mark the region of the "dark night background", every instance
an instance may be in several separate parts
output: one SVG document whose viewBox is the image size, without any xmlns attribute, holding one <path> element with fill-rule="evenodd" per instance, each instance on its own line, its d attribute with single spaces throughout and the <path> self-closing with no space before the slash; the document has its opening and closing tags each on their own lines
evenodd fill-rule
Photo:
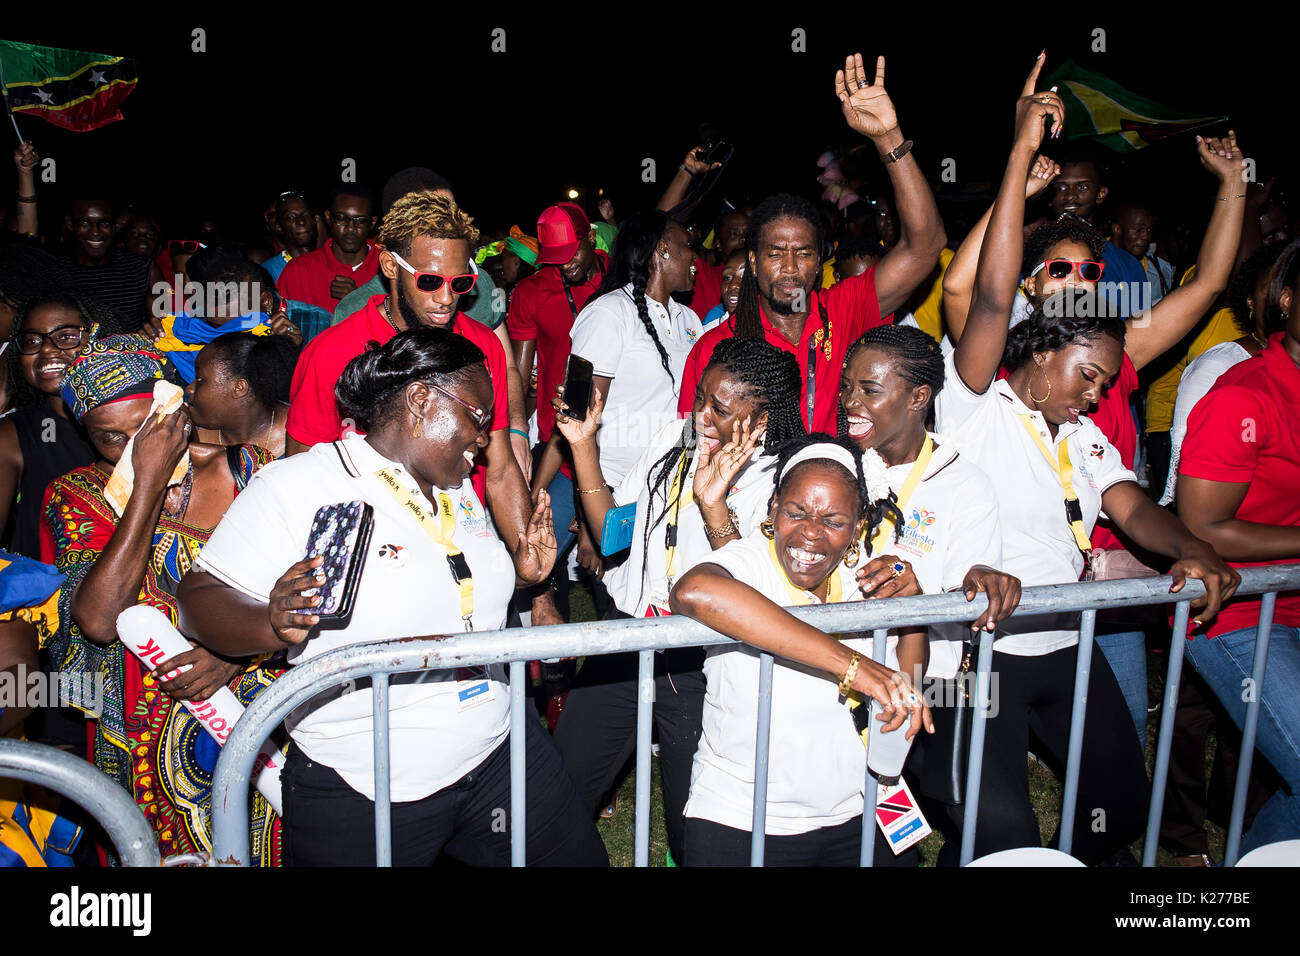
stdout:
<svg viewBox="0 0 1300 956">
<path fill-rule="evenodd" d="M 1295 135 L 1290 44 L 1280 26 L 1239 6 L 1200 18 L 1188 7 L 1140 14 L 1075 4 L 1034 8 L 1034 13 L 945 11 L 932 4 L 893 4 L 882 17 L 869 6 L 731 8 L 729 15 L 700 13 L 702 6 L 575 5 L 520 14 L 490 8 L 378 4 L 343 8 L 314 4 L 286 14 L 281 6 L 220 14 L 174 5 L 127 17 L 6 16 L 1 35 L 8 39 L 133 57 L 141 80 L 122 108 L 126 120 L 88 133 L 67 133 L 35 118 L 19 117 L 20 128 L 59 166 L 57 187 L 42 186 L 42 229 L 55 232 L 70 187 L 82 183 L 156 213 L 167 238 L 181 237 L 199 217 L 216 216 L 227 235 L 252 237 L 268 199 L 295 186 L 323 199 L 347 157 L 357 160 L 358 178 L 377 192 L 390 172 L 413 163 L 433 167 L 452 181 L 461 204 L 486 227 L 519 223 L 532 233 L 537 213 L 573 184 L 608 191 L 620 216 L 652 204 L 707 120 L 738 146 L 715 197 L 737 200 L 782 189 L 817 194 L 815 161 L 825 147 L 859 141 L 844 125 L 831 82 L 846 53 L 888 57 L 886 84 L 923 169 L 937 187 L 942 159 L 956 159 L 957 182 L 939 189 L 950 236 L 959 238 L 1000 176 L 1010 143 L 1014 100 L 1039 48 L 1047 47 L 1047 73 L 1067 58 L 1171 108 L 1229 117 L 1262 180 L 1288 177 Z M 1192 136 L 1184 134 L 1121 162 L 1112 183 L 1154 201 L 1162 214 L 1204 221 L 1213 180 L 1197 163 Z M 656 158 L 660 182 L 648 186 L 639 180 L 643 157 Z M 791 52 L 791 30 L 807 30 L 807 53 Z M 506 53 L 489 51 L 494 27 L 506 29 Z M 193 28 L 206 29 L 206 53 L 191 52 Z M 1090 52 L 1095 27 L 1106 30 L 1106 53 Z"/>
</svg>

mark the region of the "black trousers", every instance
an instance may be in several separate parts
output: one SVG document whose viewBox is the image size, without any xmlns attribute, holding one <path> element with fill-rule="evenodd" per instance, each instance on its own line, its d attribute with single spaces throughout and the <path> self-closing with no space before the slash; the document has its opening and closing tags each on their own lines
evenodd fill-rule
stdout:
<svg viewBox="0 0 1300 956">
<path fill-rule="evenodd" d="M 505 866 L 510 864 L 510 747 L 508 738 L 488 758 L 457 782 L 421 800 L 392 804 L 392 859 L 395 866 L 430 866 L 442 852 L 473 866 Z M 335 770 L 307 758 L 295 745 L 289 751 L 282 777 L 284 801 L 283 836 L 286 866 L 375 866 L 374 802 L 351 788 Z M 607 853 L 591 818 L 582 807 L 550 739 L 535 720 L 526 720 L 526 862 L 538 866 L 608 866 Z"/>
<path fill-rule="evenodd" d="M 636 652 L 588 657 L 579 671 L 555 730 L 555 743 L 589 816 L 593 817 L 635 749 L 637 705 L 637 656 Z M 676 863 L 684 863 L 683 812 L 689 789 L 692 764 L 701 731 L 705 681 L 701 671 L 704 648 L 679 648 L 655 654 L 655 697 L 653 715 L 660 751 L 664 815 L 670 849 Z"/>
<path fill-rule="evenodd" d="M 997 676 L 997 715 L 987 722 L 975 845 L 975 857 L 1011 848 L 1041 845 L 1040 829 L 1030 801 L 1026 753 L 1034 736 L 1033 751 L 1064 769 L 1067 759 L 1077 646 L 1033 658 L 994 651 L 993 669 Z M 1094 645 L 1090 668 L 1086 715 L 1071 855 L 1090 865 L 1103 862 L 1141 836 L 1144 829 L 1149 787 L 1144 760 L 1123 695 L 1102 653 Z M 938 858 L 941 865 L 956 865 L 960 856 L 960 837 L 946 842 Z M 964 806 L 950 807 L 951 822 L 960 830 Z"/>
<path fill-rule="evenodd" d="M 764 843 L 764 866 L 781 867 L 855 867 L 859 865 L 862 830 L 862 815 L 837 826 L 821 828 L 798 835 L 766 836 Z M 700 818 L 687 818 L 685 822 L 686 850 L 690 866 L 745 867 L 750 865 L 751 831 L 738 829 Z M 879 828 L 875 827 L 874 867 L 915 867 L 920 858 L 914 846 L 895 857 Z"/>
</svg>

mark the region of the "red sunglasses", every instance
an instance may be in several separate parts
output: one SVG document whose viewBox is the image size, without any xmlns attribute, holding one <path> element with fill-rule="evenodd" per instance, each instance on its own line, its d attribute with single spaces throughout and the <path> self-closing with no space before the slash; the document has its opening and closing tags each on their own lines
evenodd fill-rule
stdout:
<svg viewBox="0 0 1300 956">
<path fill-rule="evenodd" d="M 416 285 L 420 291 L 428 293 L 436 292 L 446 282 L 450 284 L 451 291 L 458 295 L 464 295 L 474 288 L 478 275 L 477 267 L 471 259 L 469 263 L 472 273 L 448 276 L 432 272 L 419 272 L 399 255 L 389 250 L 391 254 L 398 264 L 415 277 Z"/>
<path fill-rule="evenodd" d="M 1060 280 L 1066 278 L 1077 269 L 1081 280 L 1087 282 L 1095 282 L 1100 279 L 1104 271 L 1105 264 L 1101 262 L 1088 260 L 1080 261 L 1065 259 L 1050 259 L 1038 265 L 1029 275 L 1033 276 L 1045 268 L 1051 278 Z"/>
</svg>

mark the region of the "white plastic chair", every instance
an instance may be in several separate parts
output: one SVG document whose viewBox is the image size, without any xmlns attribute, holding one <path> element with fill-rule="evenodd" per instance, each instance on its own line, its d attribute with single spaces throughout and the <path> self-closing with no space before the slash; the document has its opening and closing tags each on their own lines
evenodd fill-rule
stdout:
<svg viewBox="0 0 1300 956">
<path fill-rule="evenodd" d="M 1300 840 L 1287 840 L 1261 846 L 1241 857 L 1236 864 L 1237 867 L 1300 867 Z"/>
<path fill-rule="evenodd" d="M 1023 847 L 996 852 L 973 860 L 966 866 L 973 867 L 1085 867 L 1084 863 L 1062 851 L 1041 847 Z"/>
</svg>

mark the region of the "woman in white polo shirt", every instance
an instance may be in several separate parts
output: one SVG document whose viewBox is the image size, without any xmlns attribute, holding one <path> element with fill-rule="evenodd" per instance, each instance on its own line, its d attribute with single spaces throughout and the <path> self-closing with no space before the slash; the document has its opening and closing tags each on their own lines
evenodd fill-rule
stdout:
<svg viewBox="0 0 1300 956">
<path fill-rule="evenodd" d="M 1189 577 L 1203 578 L 1208 594 L 1193 605 L 1205 617 L 1211 617 L 1240 580 L 1201 539 L 1147 498 L 1100 429 L 1083 414 L 1121 370 L 1125 322 L 1111 315 L 1090 286 L 1064 289 L 1043 301 L 1008 334 L 1021 257 L 1024 184 L 1042 136 L 1044 118 L 1061 108 L 1054 94 L 1028 93 L 1018 101 L 1016 139 L 990 220 L 965 330 L 955 351 L 946 360 L 945 387 L 937 400 L 937 425 L 990 478 L 998 500 L 1004 568 L 1028 586 L 1076 582 L 1082 575 L 1091 532 L 1101 510 L 1131 539 L 1147 550 L 1173 558 L 1174 591 Z M 1029 800 L 1026 756 L 1031 732 L 1037 737 L 1034 751 L 1065 767 L 1078 640 L 1078 615 L 1042 615 L 1005 621 L 993 654 L 1000 695 L 997 715 L 988 721 L 975 850 L 977 857 L 1007 848 L 1040 844 L 1039 827 Z M 1123 696 L 1107 662 L 1094 644 L 1089 670 L 1088 703 L 1072 854 L 1087 863 L 1104 862 L 1137 838 L 1143 829 L 1147 785 L 1144 762 Z M 994 380 L 1001 365 L 1009 371 L 1006 380 Z"/>
<path fill-rule="evenodd" d="M 628 559 L 605 573 L 605 584 L 620 613 L 634 618 L 667 615 L 672 581 L 727 543 L 754 533 L 768 511 L 776 453 L 789 440 L 805 434 L 799 411 L 800 377 L 794 357 L 760 340 L 730 339 L 719 343 L 699 384 L 692 416 L 663 427 L 611 494 L 593 442 L 603 413 L 599 392 L 584 419 L 566 417 L 567 407 L 557 399 L 557 426 L 571 445 L 580 502 L 590 527 L 601 530 L 609 509 L 635 502 L 636 513 Z M 587 658 L 557 726 L 555 741 L 582 796 L 593 813 L 632 753 L 635 744 L 637 654 L 628 653 Z M 666 825 L 673 861 L 683 863 L 682 810 L 686 801 L 704 697 L 703 648 L 675 648 L 656 655 L 655 723 L 660 747 Z"/>
<path fill-rule="evenodd" d="M 744 643 L 710 647 L 704 668 L 708 684 L 701 737 L 694 764 L 686 813 L 686 859 L 690 866 L 748 865 L 752 822 L 760 649 L 778 656 L 772 684 L 765 860 L 769 866 L 857 865 L 862 828 L 867 755 L 844 694 L 849 690 L 881 702 L 888 730 L 913 737 L 922 727 L 934 732 L 929 713 L 907 674 L 924 668 L 925 630 L 903 634 L 887 657 L 898 669 L 871 660 L 871 638 L 837 639 L 795 619 L 783 607 L 861 599 L 856 575 L 864 533 L 875 533 L 888 513 L 898 520 L 883 479 L 883 462 L 871 451 L 873 481 L 864 476 L 863 456 L 847 443 L 821 434 L 786 443 L 778 457 L 775 490 L 761 533 L 729 543 L 684 575 L 672 590 L 670 607 Z M 916 865 L 915 849 L 895 857 L 877 833 L 876 865 Z"/>
<path fill-rule="evenodd" d="M 277 462 L 265 479 L 250 483 L 213 533 L 209 558 L 195 567 L 179 596 L 182 630 L 220 653 L 242 655 L 286 649 L 293 664 L 350 644 L 428 634 L 500 629 L 517 582 L 534 584 L 549 572 L 556 553 L 545 492 L 514 549 L 502 543 L 468 479 L 475 456 L 485 445 L 494 398 L 481 350 L 458 335 L 430 327 L 402 333 L 351 361 L 336 388 L 340 406 L 368 432 Z M 390 691 L 390 771 L 394 863 L 428 866 L 444 851 L 470 864 L 505 865 L 509 860 L 509 828 L 498 825 L 499 808 L 509 806 L 508 690 L 501 667 L 396 675 Z M 293 740 L 284 772 L 286 862 L 290 865 L 372 865 L 374 858 L 372 693 L 323 692 L 294 712 L 286 722 Z M 607 854 L 548 737 L 527 721 L 527 845 L 530 864 L 605 865 Z M 362 499 L 373 508 L 374 525 L 352 613 L 341 625 L 312 615 L 321 557 L 301 561 L 315 514 L 321 506 Z"/>
</svg>

